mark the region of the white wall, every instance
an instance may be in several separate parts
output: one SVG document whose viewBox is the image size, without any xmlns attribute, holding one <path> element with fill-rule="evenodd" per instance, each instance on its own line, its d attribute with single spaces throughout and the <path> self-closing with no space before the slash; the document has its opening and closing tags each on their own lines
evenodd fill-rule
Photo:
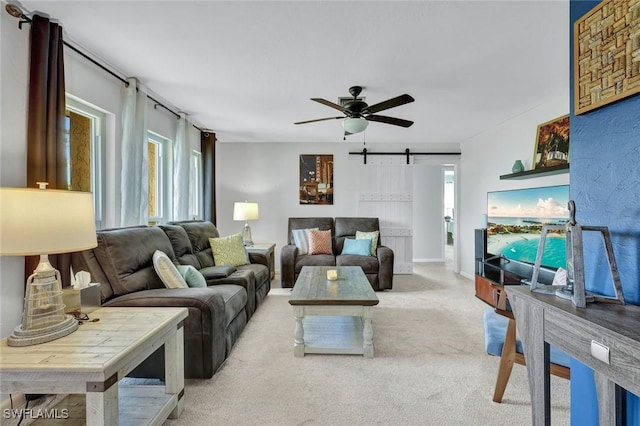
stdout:
<svg viewBox="0 0 640 426">
<path fill-rule="evenodd" d="M 443 204 L 444 192 L 443 167 L 439 165 L 432 165 L 416 164 L 414 171 L 414 193 L 413 216 L 414 220 L 413 235 L 413 253 L 414 261 L 428 262 L 444 260 L 444 211 Z"/>
<path fill-rule="evenodd" d="M 361 155 L 349 155 L 349 152 L 362 152 L 361 143 L 338 142 L 324 144 L 290 143 L 218 143 L 216 157 L 217 205 L 217 226 L 222 236 L 240 232 L 244 223 L 232 221 L 233 202 L 246 200 L 259 203 L 260 219 L 250 223 L 253 240 L 257 242 L 267 241 L 276 243 L 276 269 L 280 269 L 279 250 L 286 242 L 288 217 L 330 216 L 356 216 L 358 211 L 358 165 L 362 163 Z M 300 154 L 334 154 L 334 177 L 335 189 L 333 205 L 300 205 L 298 200 L 299 158 Z M 414 145 L 382 144 L 367 144 L 368 152 L 402 152 L 407 148 L 414 152 L 435 152 L 447 148 L 451 150 L 457 147 L 430 144 Z M 435 214 L 438 218 L 432 231 L 426 223 L 420 232 L 429 235 L 442 235 L 442 184 L 438 184 L 437 195 L 431 194 L 431 189 L 422 190 L 418 196 L 428 198 L 434 196 L 438 198 Z M 457 156 L 445 156 L 428 160 L 417 156 L 422 163 L 418 168 L 440 170 L 440 164 L 459 161 Z"/>
<path fill-rule="evenodd" d="M 456 177 L 456 182 L 459 186 L 460 201 L 456 211 L 456 217 L 460 222 L 457 240 L 460 244 L 461 262 L 461 274 L 471 279 L 474 275 L 474 229 L 486 227 L 486 223 L 481 219 L 487 212 L 487 191 L 569 184 L 569 173 L 522 180 L 500 180 L 498 176 L 511 173 L 512 164 L 518 159 L 522 160 L 526 170 L 531 170 L 537 129 L 537 125 L 569 113 L 568 93 L 558 94 L 557 100 L 542 105 L 503 123 L 499 126 L 482 133 L 461 144 L 462 152 L 460 167 Z"/>
<path fill-rule="evenodd" d="M 1 154 L 0 171 L 0 187 L 24 187 L 26 183 L 26 154 L 27 88 L 28 72 L 27 74 L 29 35 L 29 31 L 18 31 L 16 19 L 3 12 L 0 16 L 0 81 L 1 85 L 0 108 L 0 150 Z M 24 290 L 24 257 L 0 257 L 0 337 L 8 336 L 21 321 L 22 301 Z"/>
</svg>

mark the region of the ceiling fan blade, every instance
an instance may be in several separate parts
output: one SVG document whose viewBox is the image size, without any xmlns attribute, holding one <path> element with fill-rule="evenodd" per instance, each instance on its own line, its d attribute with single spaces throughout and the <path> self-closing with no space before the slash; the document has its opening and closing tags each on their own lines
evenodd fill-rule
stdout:
<svg viewBox="0 0 640 426">
<path fill-rule="evenodd" d="M 369 121 L 373 121 L 378 122 L 395 125 L 407 128 L 411 126 L 415 122 L 411 121 L 392 117 L 385 116 L 375 115 L 369 115 L 364 118 Z"/>
<path fill-rule="evenodd" d="M 378 112 L 395 107 L 409 103 L 414 101 L 414 98 L 407 94 L 404 94 L 397 97 L 369 106 L 365 111 L 369 113 L 374 113 Z"/>
<path fill-rule="evenodd" d="M 295 124 L 303 124 L 315 122 L 330 120 L 337 119 L 343 119 L 346 117 L 342 116 L 344 117 L 332 117 L 317 119 L 304 121 L 298 122 L 293 123 Z"/>
<path fill-rule="evenodd" d="M 329 101 L 321 98 L 311 98 L 311 100 L 322 104 L 338 110 L 344 113 L 347 113 L 346 109 L 342 106 Z"/>
</svg>

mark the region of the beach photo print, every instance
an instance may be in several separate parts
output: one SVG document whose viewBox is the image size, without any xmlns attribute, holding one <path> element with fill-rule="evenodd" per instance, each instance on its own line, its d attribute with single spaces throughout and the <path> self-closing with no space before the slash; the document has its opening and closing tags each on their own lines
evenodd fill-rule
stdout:
<svg viewBox="0 0 640 426">
<path fill-rule="evenodd" d="M 500 255 L 509 259 L 531 263 L 535 261 L 543 225 L 565 225 L 569 219 L 568 203 L 569 199 L 569 185 L 554 186 L 487 192 L 487 252 L 496 255 Z M 548 231 L 541 265 L 554 268 L 566 268 L 566 236 L 564 231 Z"/>
</svg>

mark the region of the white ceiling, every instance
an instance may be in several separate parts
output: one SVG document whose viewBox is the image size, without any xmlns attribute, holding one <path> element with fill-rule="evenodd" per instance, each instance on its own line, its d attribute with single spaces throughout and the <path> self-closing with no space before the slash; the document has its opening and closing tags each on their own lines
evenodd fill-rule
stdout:
<svg viewBox="0 0 640 426">
<path fill-rule="evenodd" d="M 175 109 L 186 112 L 197 126 L 215 131 L 221 142 L 334 142 L 342 140 L 342 128 L 339 119 L 296 126 L 293 122 L 340 115 L 337 111 L 308 99 L 315 96 L 334 102 L 354 85 L 364 86 L 363 94 L 370 105 L 408 92 L 416 102 L 385 111 L 385 115 L 416 121 L 410 129 L 373 122 L 365 132 L 366 142 L 431 143 L 458 143 L 561 95 L 568 96 L 569 6 L 567 1 L 306 1 L 24 1 L 20 2 L 27 12 L 41 11 L 63 24 L 66 40 L 90 52 L 125 75 L 138 77 L 154 94 Z M 352 141 L 362 142 L 363 134 L 347 137 Z"/>
</svg>

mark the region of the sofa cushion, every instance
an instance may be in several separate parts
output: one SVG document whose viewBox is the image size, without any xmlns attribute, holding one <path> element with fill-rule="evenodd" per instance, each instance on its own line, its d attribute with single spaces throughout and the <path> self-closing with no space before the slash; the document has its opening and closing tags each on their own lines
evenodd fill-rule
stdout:
<svg viewBox="0 0 640 426">
<path fill-rule="evenodd" d="M 211 248 L 209 238 L 215 238 L 219 237 L 219 232 L 213 223 L 205 221 L 196 221 L 184 221 L 170 222 L 171 225 L 179 225 L 185 230 L 191 243 L 193 252 L 197 257 L 200 263 L 201 268 L 207 267 L 215 265 Z"/>
<path fill-rule="evenodd" d="M 295 267 L 294 269 L 296 274 L 300 272 L 303 266 L 336 266 L 336 257 L 332 255 L 327 255 L 323 254 L 321 255 L 307 255 L 297 256 L 295 260 Z"/>
<path fill-rule="evenodd" d="M 174 254 L 171 244 L 167 236 L 160 228 L 143 226 L 97 231 L 98 246 L 93 249 L 97 260 L 110 282 L 114 296 L 119 296 L 138 291 L 165 287 L 162 281 L 154 270 L 152 257 L 155 250 L 163 251 L 169 258 L 173 258 Z"/>
<path fill-rule="evenodd" d="M 324 231 L 318 230 L 309 230 L 308 234 L 309 236 L 309 255 L 328 254 L 332 254 L 332 246 L 331 231 L 329 230 Z"/>
<path fill-rule="evenodd" d="M 358 239 L 371 239 L 371 254 L 372 256 L 376 256 L 376 251 L 379 239 L 379 231 L 363 232 L 365 231 L 356 231 L 355 238 Z"/>
<path fill-rule="evenodd" d="M 341 255 L 350 255 L 371 256 L 371 250 L 372 240 L 368 238 L 366 239 L 363 238 L 359 239 L 345 239 Z"/>
<path fill-rule="evenodd" d="M 349 255 L 337 255 L 335 265 L 338 266 L 360 266 L 365 274 L 378 274 L 379 270 L 379 261 L 377 257 L 371 256 Z"/>
<path fill-rule="evenodd" d="M 228 265 L 222 265 L 218 266 L 214 266 L 203 268 L 199 272 L 207 279 L 214 279 L 225 278 L 232 274 L 232 273 L 236 271 L 236 267 Z"/>
<path fill-rule="evenodd" d="M 206 280 L 202 274 L 196 269 L 191 265 L 177 265 L 178 271 L 183 278 L 187 284 L 189 288 L 202 288 L 207 286 Z"/>
<path fill-rule="evenodd" d="M 168 288 L 188 288 L 188 286 L 176 267 L 164 252 L 156 250 L 153 255 L 153 265 L 156 272 L 164 284 Z"/>
<path fill-rule="evenodd" d="M 245 247 L 244 247 L 241 234 L 235 234 L 227 237 L 211 238 L 209 239 L 212 250 L 214 261 L 216 266 L 225 265 L 236 266 L 248 264 L 248 256 Z"/>
<path fill-rule="evenodd" d="M 163 230 L 169 239 L 173 248 L 175 257 L 180 264 L 185 265 L 190 265 L 198 269 L 202 267 L 198 258 L 193 251 L 192 246 L 186 231 L 183 227 L 176 225 L 160 225 L 159 227 Z"/>
<path fill-rule="evenodd" d="M 298 248 L 298 254 L 302 255 L 304 254 L 308 254 L 309 250 L 309 237 L 308 233 L 310 229 L 317 230 L 319 228 L 308 228 L 306 229 L 296 229 L 291 231 L 295 246 Z"/>
<path fill-rule="evenodd" d="M 369 217 L 335 217 L 335 229 L 334 236 L 336 253 L 340 253 L 342 250 L 344 239 L 348 237 L 355 237 L 357 232 L 357 231 L 368 232 L 379 231 L 379 221 L 377 217 L 367 218 Z"/>
</svg>

